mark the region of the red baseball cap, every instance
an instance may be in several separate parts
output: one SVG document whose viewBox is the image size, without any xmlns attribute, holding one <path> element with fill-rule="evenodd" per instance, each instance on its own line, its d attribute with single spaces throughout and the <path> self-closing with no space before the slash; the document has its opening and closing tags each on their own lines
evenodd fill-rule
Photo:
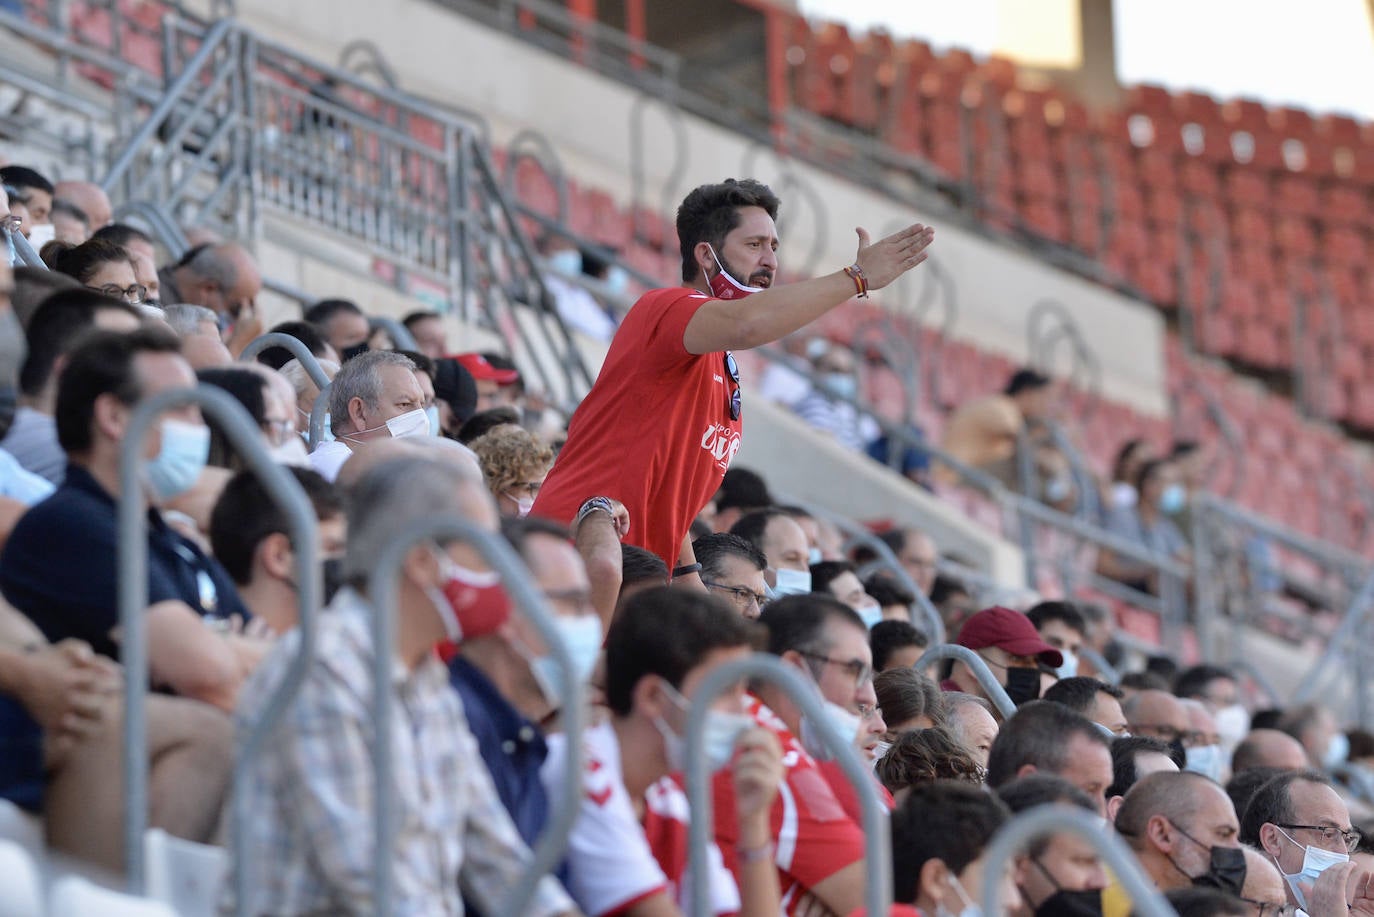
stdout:
<svg viewBox="0 0 1374 917">
<path fill-rule="evenodd" d="M 966 621 L 960 631 L 956 642 L 960 645 L 975 650 L 991 646 L 1002 649 L 1014 655 L 1034 657 L 1044 664 L 1057 668 L 1063 665 L 1063 658 L 1060 651 L 1043 640 L 1032 623 L 1023 613 L 1005 607 L 995 606 L 977 612 Z"/>
<path fill-rule="evenodd" d="M 483 381 L 487 380 L 496 382 L 500 385 L 507 385 L 516 382 L 519 378 L 519 371 L 512 369 L 501 369 L 491 364 L 484 356 L 476 352 L 459 354 L 454 357 L 476 380 Z"/>
</svg>

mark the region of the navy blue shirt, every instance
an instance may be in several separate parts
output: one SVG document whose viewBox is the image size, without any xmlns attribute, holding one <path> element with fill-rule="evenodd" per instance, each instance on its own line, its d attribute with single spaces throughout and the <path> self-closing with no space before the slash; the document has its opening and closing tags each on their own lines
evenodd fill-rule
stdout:
<svg viewBox="0 0 1374 917">
<path fill-rule="evenodd" d="M 53 495 L 34 506 L 20 518 L 0 555 L 0 590 L 8 602 L 34 622 L 50 642 L 74 637 L 88 642 L 96 652 L 118 659 L 118 646 L 109 635 L 118 623 L 117 580 L 117 503 L 84 467 L 69 463 L 64 482 Z M 219 563 L 169 527 L 154 508 L 148 512 L 148 604 L 177 599 L 205 617 L 249 616 L 226 572 Z"/>
</svg>

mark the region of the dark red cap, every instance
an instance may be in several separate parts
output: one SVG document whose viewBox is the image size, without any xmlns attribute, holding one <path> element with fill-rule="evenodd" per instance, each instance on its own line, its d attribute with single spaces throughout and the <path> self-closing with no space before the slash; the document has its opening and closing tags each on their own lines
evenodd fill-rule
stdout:
<svg viewBox="0 0 1374 917">
<path fill-rule="evenodd" d="M 454 358 L 477 380 L 481 381 L 486 380 L 494 381 L 501 385 L 506 385 L 516 382 L 519 378 L 519 371 L 512 369 L 500 369 L 493 365 L 479 353 L 471 352 L 456 355 Z"/>
<path fill-rule="evenodd" d="M 966 621 L 960 631 L 956 643 L 973 650 L 994 646 L 1017 656 L 1035 657 L 1044 664 L 1057 668 L 1063 665 L 1063 658 L 1060 651 L 1043 640 L 1032 623 L 1023 613 L 1005 607 L 995 606 L 977 612 Z"/>
</svg>

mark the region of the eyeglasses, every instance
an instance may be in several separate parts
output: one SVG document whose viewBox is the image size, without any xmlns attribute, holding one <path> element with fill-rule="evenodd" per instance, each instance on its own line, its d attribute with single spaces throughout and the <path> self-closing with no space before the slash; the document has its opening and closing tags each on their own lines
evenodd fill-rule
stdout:
<svg viewBox="0 0 1374 917">
<path fill-rule="evenodd" d="M 280 446 L 290 441 L 290 437 L 298 435 L 294 421 L 289 419 L 267 419 L 262 422 L 262 426 L 269 441 L 275 446 Z"/>
<path fill-rule="evenodd" d="M 1239 900 L 1256 907 L 1259 917 L 1294 917 L 1298 911 L 1297 906 L 1286 903 L 1264 902 L 1243 897 Z"/>
<path fill-rule="evenodd" d="M 881 708 L 875 705 L 865 704 L 859 704 L 858 710 L 861 721 L 866 722 L 870 721 L 876 716 L 881 716 Z"/>
<path fill-rule="evenodd" d="M 126 287 L 121 287 L 115 284 L 107 284 L 99 286 L 89 286 L 88 288 L 96 290 L 109 297 L 121 299 L 131 304 L 143 303 L 148 291 L 146 286 L 136 283 Z"/>
<path fill-rule="evenodd" d="M 744 587 L 734 586 L 708 581 L 703 581 L 703 585 L 711 589 L 717 589 L 730 594 L 732 601 L 741 608 L 747 608 L 752 604 L 761 608 L 769 601 L 767 596 Z"/>
<path fill-rule="evenodd" d="M 1334 826 L 1283 824 L 1278 824 L 1278 827 L 1295 830 L 1308 830 L 1316 832 L 1324 844 L 1335 844 L 1339 836 L 1342 840 L 1348 853 L 1354 853 L 1362 837 L 1361 833 L 1356 830 L 1346 831 Z"/>
<path fill-rule="evenodd" d="M 12 214 L 7 214 L 0 218 L 0 230 L 10 235 L 20 232 L 22 227 L 22 219 Z"/>
<path fill-rule="evenodd" d="M 797 651 L 804 657 L 828 665 L 833 665 L 842 669 L 854 678 L 856 688 L 864 685 L 871 681 L 873 674 L 872 666 L 858 659 L 844 660 L 837 660 L 825 655 L 807 651 Z"/>
<path fill-rule="evenodd" d="M 724 351 L 724 363 L 725 369 L 732 383 L 729 404 L 730 418 L 737 421 L 741 416 L 742 408 L 740 382 L 740 377 L 737 363 L 731 351 Z"/>
</svg>

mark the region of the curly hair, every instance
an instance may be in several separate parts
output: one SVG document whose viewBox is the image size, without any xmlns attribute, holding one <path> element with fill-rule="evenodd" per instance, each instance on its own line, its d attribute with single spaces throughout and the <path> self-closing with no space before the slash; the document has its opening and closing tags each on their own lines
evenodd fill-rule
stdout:
<svg viewBox="0 0 1374 917">
<path fill-rule="evenodd" d="M 554 452 L 539 439 L 521 427 L 511 424 L 506 424 L 494 428 L 470 443 L 470 448 L 477 454 L 489 489 L 496 496 L 519 483 L 532 480 L 542 480 L 553 464 Z"/>
<path fill-rule="evenodd" d="M 777 220 L 779 200 L 767 186 L 753 179 L 728 179 L 721 183 L 702 185 L 690 192 L 680 205 L 675 218 L 682 260 L 682 280 L 690 285 L 698 273 L 694 249 L 699 242 L 710 242 L 718 253 L 726 236 L 740 224 L 739 208 L 755 205 L 765 210 L 772 219 Z"/>
<path fill-rule="evenodd" d="M 917 784 L 938 780 L 953 780 L 979 784 L 983 782 L 984 771 L 943 727 L 936 727 L 902 734 L 877 764 L 876 773 L 883 785 L 893 793 Z"/>
</svg>

